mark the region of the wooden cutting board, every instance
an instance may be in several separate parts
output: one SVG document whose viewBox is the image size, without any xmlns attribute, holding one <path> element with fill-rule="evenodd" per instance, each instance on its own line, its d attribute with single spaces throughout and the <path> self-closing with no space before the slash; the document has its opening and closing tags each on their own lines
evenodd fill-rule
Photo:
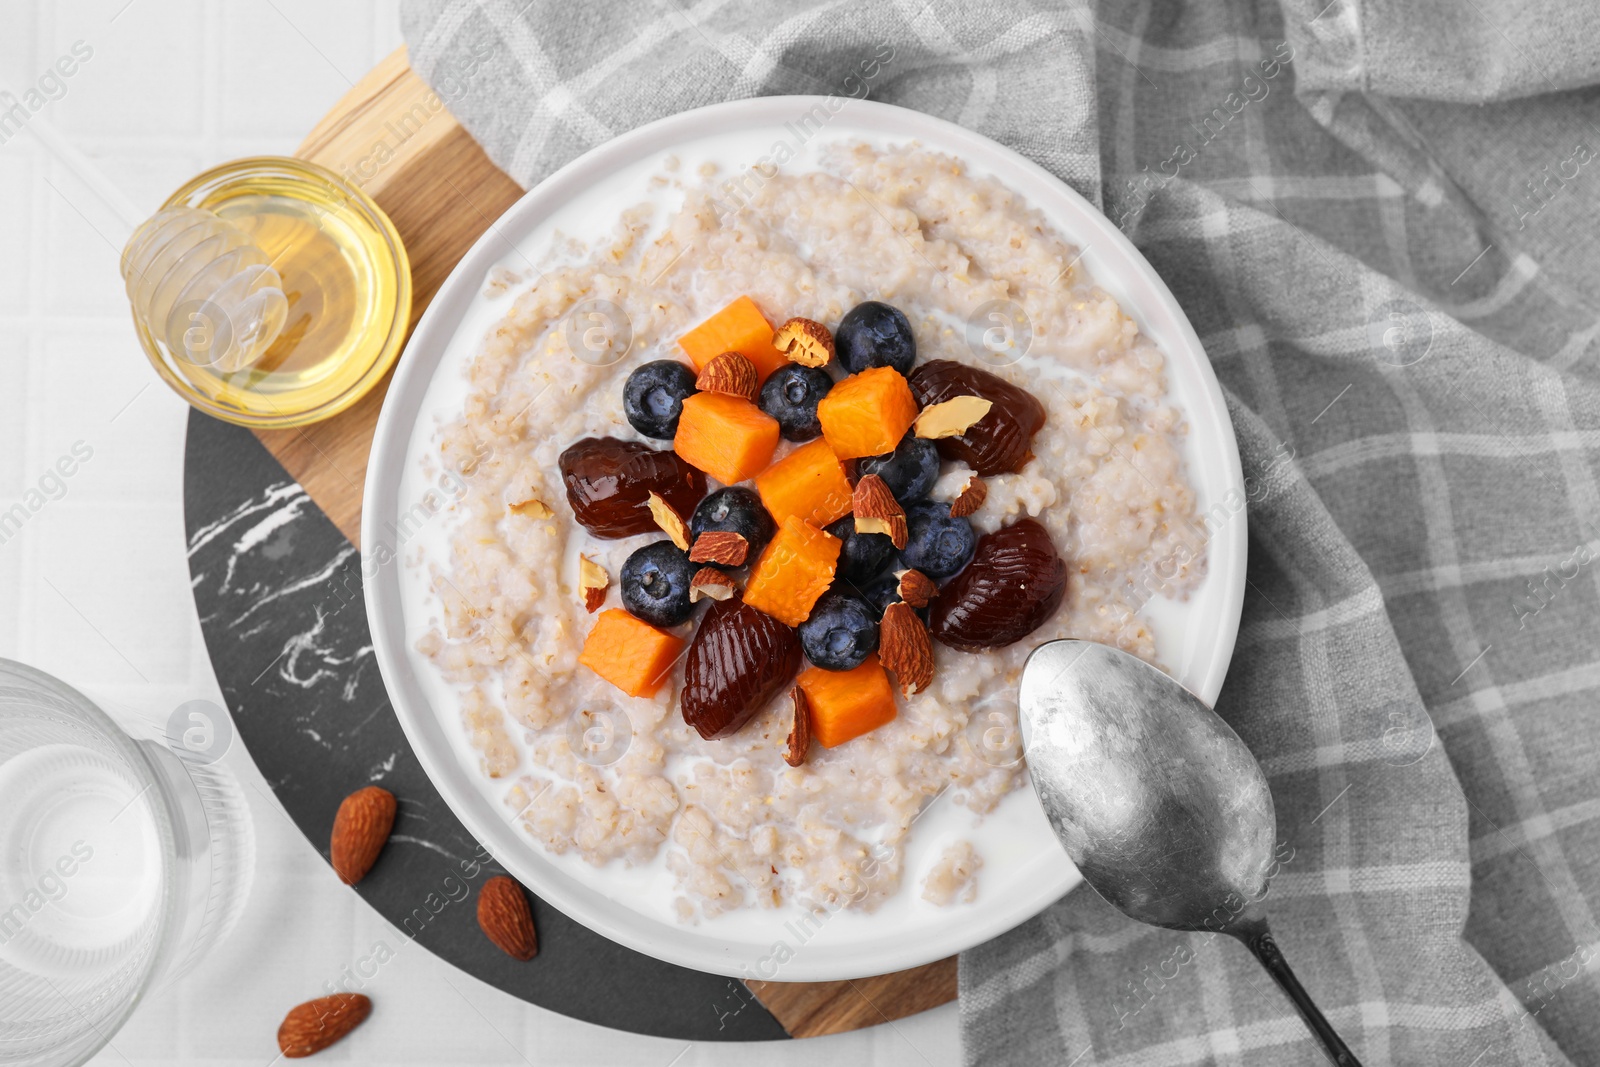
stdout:
<svg viewBox="0 0 1600 1067">
<path fill-rule="evenodd" d="M 404 47 L 391 54 L 358 83 L 310 133 L 295 154 L 337 172 L 372 196 L 394 222 L 409 253 L 414 285 L 413 326 L 458 261 L 499 216 L 523 195 L 524 190 L 497 168 L 409 66 Z M 952 957 L 916 969 L 852 981 L 817 983 L 748 982 L 749 988 L 793 1037 L 806 1037 L 843 1032 L 898 1019 L 953 1000 L 956 995 L 956 959 Z M 305 428 L 256 431 L 261 441 L 352 543 L 359 545 L 361 501 L 371 440 L 388 382 L 387 376 L 370 394 L 342 414 Z"/>
</svg>

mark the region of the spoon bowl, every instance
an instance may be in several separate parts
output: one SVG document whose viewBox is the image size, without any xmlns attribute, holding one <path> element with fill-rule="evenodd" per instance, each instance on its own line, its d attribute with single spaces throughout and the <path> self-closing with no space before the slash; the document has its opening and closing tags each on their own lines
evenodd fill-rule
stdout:
<svg viewBox="0 0 1600 1067">
<path fill-rule="evenodd" d="M 1360 1067 L 1302 987 L 1272 940 L 1263 905 L 1272 871 L 1276 822 L 1270 789 L 1260 765 L 1237 734 L 1204 703 L 1159 669 L 1115 647 L 1062 639 L 1035 648 L 1024 669 L 1019 693 L 1021 733 L 1030 777 L 1055 834 L 1090 886 L 1112 905 L 1138 921 L 1170 929 L 1227 933 L 1243 942 L 1293 1002 L 1333 1063 Z"/>
<path fill-rule="evenodd" d="M 1039 647 L 1030 657 L 1021 682 L 1021 729 L 1034 786 L 1059 839 L 1086 879 L 1109 902 L 1139 921 L 1176 930 L 1213 929 L 1265 894 L 1276 831 L 1275 813 L 1265 774 L 1237 734 L 1209 708 L 1156 667 L 1107 645 L 1059 640 Z"/>
</svg>

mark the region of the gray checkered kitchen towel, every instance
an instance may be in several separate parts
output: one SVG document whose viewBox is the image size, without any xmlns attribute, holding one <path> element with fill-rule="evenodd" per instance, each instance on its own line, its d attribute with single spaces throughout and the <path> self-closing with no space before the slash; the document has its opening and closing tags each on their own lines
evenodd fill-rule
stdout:
<svg viewBox="0 0 1600 1067">
<path fill-rule="evenodd" d="M 1241 0 L 1189 5 L 1104 0 L 1098 7 L 1029 0 L 487 2 L 408 0 L 404 12 L 412 62 L 511 177 L 528 187 L 582 151 L 646 121 L 717 101 L 760 94 L 832 92 L 886 41 L 894 50 L 871 95 L 962 123 L 1030 156 L 1104 208 L 1168 282 L 1198 331 L 1229 397 L 1249 489 L 1250 571 L 1240 642 L 1218 708 L 1262 761 L 1273 785 L 1284 852 L 1270 901 L 1278 940 L 1319 1003 L 1367 1065 L 1600 1063 L 1600 774 L 1600 564 L 1600 246 L 1600 19 L 1579 0 Z M 1291 1009 L 1238 944 L 1136 926 L 1085 889 L 960 960 L 965 1057 L 974 1064 L 1275 1064 L 1320 1062 Z"/>
</svg>

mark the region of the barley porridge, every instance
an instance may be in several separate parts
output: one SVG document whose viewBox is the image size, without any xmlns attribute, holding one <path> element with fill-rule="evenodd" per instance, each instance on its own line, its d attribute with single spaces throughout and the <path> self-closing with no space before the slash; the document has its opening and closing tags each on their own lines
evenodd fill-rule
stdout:
<svg viewBox="0 0 1600 1067">
<path fill-rule="evenodd" d="M 913 877 L 935 904 L 972 898 L 983 855 L 982 825 L 926 872 L 902 870 L 901 853 L 919 811 L 940 792 L 982 815 L 1025 779 L 1015 745 L 1016 687 L 1029 650 L 1064 636 L 1109 643 L 1154 661 L 1154 641 L 1140 610 L 1151 594 L 1181 598 L 1204 577 L 1204 540 L 1182 461 L 1184 415 L 1168 400 L 1163 355 L 1076 264 L 1077 251 L 1005 186 L 919 147 L 832 146 L 819 170 L 746 181 L 736 203 L 711 179 L 674 172 L 684 203 L 663 223 L 650 203 L 629 210 L 575 262 L 509 283 L 515 301 L 470 364 L 466 408 L 442 429 L 440 464 L 462 472 L 466 490 L 453 516 L 448 557 L 430 564 L 438 614 L 417 646 L 463 695 L 463 723 L 486 776 L 508 782 L 508 815 L 552 853 L 574 852 L 593 865 L 665 862 L 677 882 L 676 914 L 687 922 L 750 906 L 876 907 Z M 770 525 L 739 561 L 696 561 L 692 617 L 664 622 L 639 609 L 639 585 L 700 554 L 703 531 L 670 529 L 726 478 L 746 477 L 764 503 L 810 492 L 811 460 L 837 464 L 849 439 L 845 499 Z M 764 316 L 772 326 L 799 318 L 832 330 L 820 405 L 823 434 L 778 434 L 750 412 L 770 408 L 739 375 L 782 373 L 728 339 Z M 843 580 L 853 506 L 855 529 L 893 540 L 896 510 L 927 529 L 969 524 L 965 570 L 942 575 L 935 551 L 920 595 L 898 574 L 925 544 L 909 540 L 880 571 L 891 591 L 853 596 Z M 697 469 L 654 497 L 656 528 L 605 538 L 569 497 L 575 450 L 606 469 L 583 484 L 616 487 L 658 460 L 645 446 Z M 990 605 L 959 612 L 952 600 L 995 593 L 973 570 L 1026 532 L 1023 557 L 1060 559 L 1059 590 L 1023 623 Z M 917 501 L 884 499 L 890 518 L 864 513 L 865 475 L 873 440 L 922 437 L 939 451 Z M 912 426 L 893 413 L 908 394 L 904 367 L 845 370 L 847 340 L 869 347 L 881 333 L 846 332 L 846 317 L 869 305 L 901 315 L 914 339 Z M 680 360 L 685 381 L 675 434 L 642 435 L 623 396 L 647 363 Z M 974 476 L 986 446 L 950 453 L 1013 403 L 1003 389 L 1038 400 L 1043 426 L 1006 444 L 1011 468 Z M 904 647 L 890 641 L 890 614 L 931 651 L 931 677 L 913 678 Z M 808 611 L 860 612 L 863 599 L 879 614 L 816 639 Z M 707 727 L 698 694 L 707 686 L 752 705 Z M 704 368 L 690 341 L 717 321 L 710 344 L 751 358 Z M 741 654 L 772 677 L 726 679 Z M 775 577 L 764 572 L 775 554 L 801 560 Z M 850 633 L 875 645 L 861 664 Z M 939 438 L 939 417 L 956 418 L 957 432 Z M 999 384 L 985 394 L 963 367 Z M 797 716 L 811 737 L 791 738 Z"/>
</svg>

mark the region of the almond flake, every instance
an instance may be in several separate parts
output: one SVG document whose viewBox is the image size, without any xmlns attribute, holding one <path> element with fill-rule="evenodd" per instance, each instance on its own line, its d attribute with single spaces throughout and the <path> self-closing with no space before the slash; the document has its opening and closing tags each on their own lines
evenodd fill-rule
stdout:
<svg viewBox="0 0 1600 1067">
<path fill-rule="evenodd" d="M 603 566 L 595 562 L 585 555 L 579 555 L 579 593 L 584 602 L 587 611 L 592 614 L 603 605 L 610 580 L 608 573 Z"/>
<path fill-rule="evenodd" d="M 897 591 L 901 600 L 915 608 L 926 607 L 933 597 L 937 595 L 938 589 L 934 582 L 921 572 L 913 569 L 896 571 L 898 582 Z"/>
<path fill-rule="evenodd" d="M 879 657 L 883 666 L 895 673 L 903 695 L 908 696 L 923 691 L 931 681 L 934 667 L 931 642 L 925 626 L 910 604 L 897 601 L 886 608 L 881 622 Z"/>
<path fill-rule="evenodd" d="M 813 367 L 824 367 L 833 357 L 835 350 L 834 340 L 829 330 L 822 324 L 808 319 L 796 317 L 790 319 L 775 331 L 772 340 L 773 345 L 791 361 L 804 366 Z"/>
<path fill-rule="evenodd" d="M 749 546 L 747 539 L 739 533 L 730 531 L 705 531 L 695 541 L 689 555 L 690 562 L 710 563 L 738 567 L 747 560 Z"/>
<path fill-rule="evenodd" d="M 956 499 L 951 503 L 950 510 L 951 517 L 966 517 L 976 512 L 983 504 L 987 497 L 987 485 L 978 475 L 972 475 Z"/>
<path fill-rule="evenodd" d="M 923 408 L 914 422 L 914 431 L 919 438 L 936 439 L 958 436 L 984 418 L 992 408 L 992 401 L 975 395 L 962 395 L 950 400 Z"/>
<path fill-rule="evenodd" d="M 755 400 L 760 377 L 757 369 L 751 360 L 737 352 L 729 351 L 718 355 L 708 363 L 698 376 L 695 384 L 697 389 L 704 392 L 738 396 L 751 401 Z"/>
<path fill-rule="evenodd" d="M 736 584 L 730 576 L 715 567 L 707 566 L 698 570 L 690 582 L 690 603 L 696 603 L 702 599 L 708 598 L 719 601 L 727 600 L 737 592 Z"/>
<path fill-rule="evenodd" d="M 905 515 L 884 519 L 858 516 L 855 521 L 855 528 L 858 533 L 870 533 L 881 534 L 889 537 L 895 548 L 904 549 L 908 539 L 908 527 Z"/>
<path fill-rule="evenodd" d="M 553 517 L 554 511 L 540 499 L 533 498 L 509 505 L 509 510 L 513 513 L 539 520 L 547 519 Z"/>
<path fill-rule="evenodd" d="M 881 477 L 875 474 L 868 474 L 860 479 L 856 486 L 852 503 L 855 519 L 855 530 L 860 533 L 877 533 L 889 536 L 896 549 L 904 549 L 907 542 L 908 530 L 905 512 Z"/>
<path fill-rule="evenodd" d="M 690 546 L 687 527 L 683 519 L 673 507 L 658 493 L 650 491 L 647 502 L 649 509 L 656 523 L 668 536 L 680 550 L 688 551 Z"/>
<path fill-rule="evenodd" d="M 798 685 L 791 689 L 790 695 L 793 712 L 791 730 L 788 736 L 784 758 L 786 763 L 793 767 L 798 767 L 805 763 L 808 753 L 811 730 L 809 702 L 804 691 Z"/>
</svg>

